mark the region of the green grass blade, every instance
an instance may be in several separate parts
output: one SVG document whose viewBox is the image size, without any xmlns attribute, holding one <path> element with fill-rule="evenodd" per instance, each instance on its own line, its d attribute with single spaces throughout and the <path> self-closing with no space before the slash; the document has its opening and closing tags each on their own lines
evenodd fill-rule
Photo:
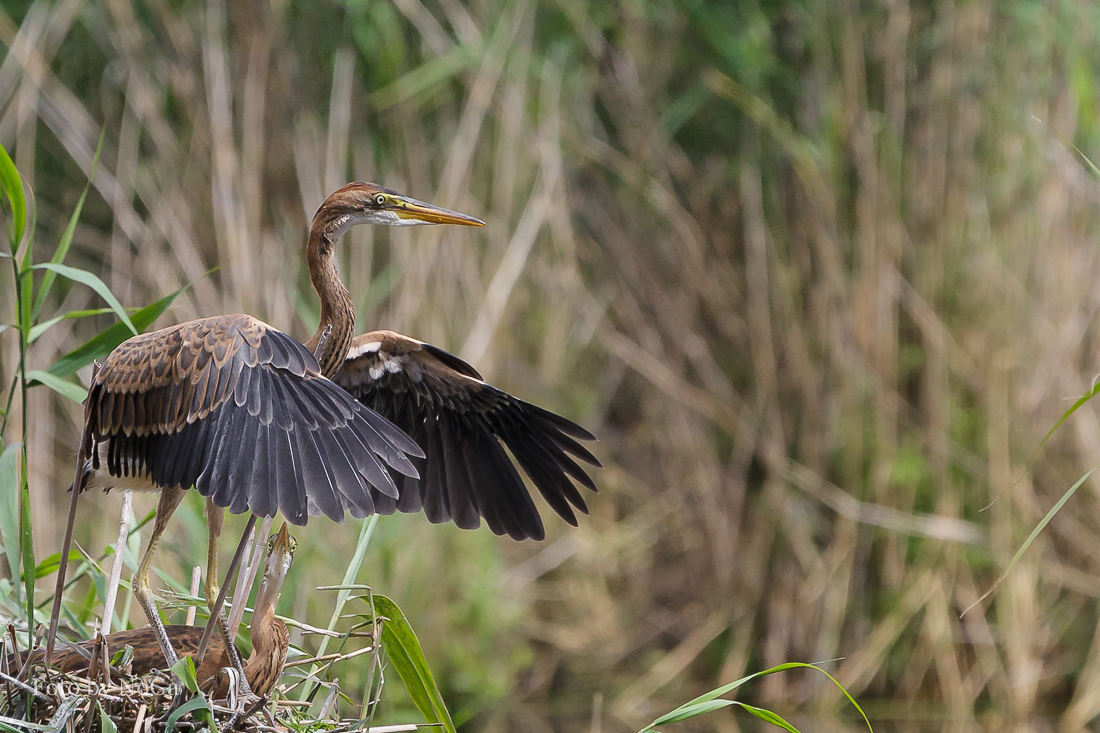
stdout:
<svg viewBox="0 0 1100 733">
<path fill-rule="evenodd" d="M 1100 466 L 1092 468 L 1077 480 L 1062 496 L 1040 521 L 1014 555 L 1002 573 L 989 589 L 984 592 L 980 597 L 960 614 L 960 618 L 965 615 L 972 609 L 983 602 L 1001 584 L 1037 537 L 1053 518 L 1076 492 Z"/>
<path fill-rule="evenodd" d="M 49 373 L 61 377 L 69 376 L 93 361 L 104 357 L 120 344 L 132 335 L 124 324 L 116 323 L 101 332 L 84 344 L 65 355 L 45 370 Z M 191 285 L 187 285 L 134 313 L 131 317 L 132 324 L 143 332 L 166 310 L 176 297 L 186 290 Z"/>
<path fill-rule="evenodd" d="M 21 513 L 21 550 L 23 573 L 23 582 L 26 595 L 27 611 L 28 634 L 33 636 L 34 620 L 34 586 L 37 578 L 35 572 L 36 564 L 34 550 L 30 492 L 28 482 L 25 446 L 22 454 L 24 462 L 21 473 L 20 509 Z"/>
<path fill-rule="evenodd" d="M 211 710 L 205 698 L 200 695 L 188 701 L 172 712 L 167 721 L 165 727 L 166 731 L 176 730 L 176 723 L 185 715 L 194 711 L 196 720 L 202 718 L 210 727 L 210 729 L 216 733 L 217 729 L 214 724 Z M 206 715 L 200 715 L 199 711 L 205 711 Z"/>
<path fill-rule="evenodd" d="M 112 719 L 107 714 L 100 703 L 97 702 L 97 706 L 99 713 L 101 729 L 101 733 L 118 733 L 117 727 Z"/>
<path fill-rule="evenodd" d="M 36 577 L 43 578 L 56 572 L 60 565 L 60 552 L 50 555 L 38 564 L 35 570 Z M 69 557 L 70 563 L 78 563 L 84 560 L 84 556 L 79 550 L 70 550 Z"/>
<path fill-rule="evenodd" d="M 181 681 L 190 692 L 195 693 L 199 692 L 199 687 L 196 670 L 193 660 L 190 656 L 184 656 L 178 660 L 176 664 L 172 666 L 170 671 Z M 167 729 L 171 729 L 170 725 Z"/>
<path fill-rule="evenodd" d="M 27 193 L 27 213 L 28 219 L 26 231 L 26 239 L 22 261 L 20 267 L 21 271 L 25 273 L 29 271 L 32 259 L 34 239 L 36 230 L 37 212 L 37 205 L 35 196 L 33 190 L 28 188 Z M 26 308 L 24 312 L 28 314 L 31 312 L 29 308 L 31 301 L 31 289 L 25 291 L 25 298 Z"/>
<path fill-rule="evenodd" d="M 801 663 L 786 663 L 766 670 L 748 675 L 732 682 L 714 689 L 689 701 L 666 715 L 672 715 L 687 707 L 714 700 L 721 696 L 726 694 L 752 680 L 756 678 L 787 670 L 795 667 L 802 666 Z M 664 716 L 653 722 L 651 726 L 665 723 Z"/>
<path fill-rule="evenodd" d="M 657 719 L 650 727 L 678 722 L 692 718 L 724 708 L 738 704 L 734 701 L 722 699 L 716 699 L 703 702 L 692 705 L 686 705 Z"/>
<path fill-rule="evenodd" d="M 51 263 L 62 264 L 70 248 L 77 223 L 94 177 L 99 160 L 105 135 L 105 128 L 99 139 L 90 170 L 87 182 L 70 218 L 67 226 L 51 259 Z M 44 276 L 39 288 L 32 311 L 32 319 L 36 321 L 49 292 L 56 278 L 56 273 L 47 271 Z"/>
<path fill-rule="evenodd" d="M 36 266 L 32 269 L 40 269 L 52 272 L 89 287 L 97 293 L 115 312 L 123 323 L 132 331 L 133 335 L 137 336 L 138 332 L 126 311 L 103 281 L 92 273 L 82 269 L 54 263 L 44 263 Z"/>
<path fill-rule="evenodd" d="M 760 719 L 770 723 L 785 730 L 789 733 L 801 733 L 798 729 L 774 712 L 743 703 L 738 703 L 738 706 Z"/>
<path fill-rule="evenodd" d="M 379 514 L 371 515 L 370 520 L 364 520 L 353 556 L 344 576 L 341 586 L 346 586 L 339 591 L 327 630 L 332 632 L 341 617 L 343 608 L 351 595 L 351 589 L 362 563 L 379 519 Z M 306 701 L 313 693 L 314 685 L 303 685 L 302 693 L 298 699 Z M 330 637 L 325 636 L 320 643 L 317 656 L 324 656 L 327 649 Z M 321 665 L 313 664 L 307 676 L 315 674 L 321 669 Z"/>
<path fill-rule="evenodd" d="M 109 308 L 92 309 L 70 311 L 54 317 L 42 323 L 38 323 L 31 328 L 28 340 L 28 344 L 32 343 L 49 329 L 60 321 L 106 314 L 115 312 Z M 135 312 L 137 309 L 128 308 L 129 313 Z M 4 329 L 0 326 L 0 333 Z"/>
<path fill-rule="evenodd" d="M 13 729 L 18 733 L 25 733 L 26 730 L 47 731 L 51 729 L 46 725 L 29 721 L 19 720 L 4 716 L 0 716 L 0 725 L 11 726 L 19 726 Z"/>
<path fill-rule="evenodd" d="M 1055 431 L 1072 415 L 1085 404 L 1100 392 L 1100 382 L 1097 382 L 1092 388 L 1076 401 L 1056 422 L 1052 428 L 1048 431 L 1039 444 L 1039 451 L 1043 448 Z"/>
<path fill-rule="evenodd" d="M 455 733 L 455 727 L 425 658 L 419 642 L 400 608 L 388 597 L 373 594 L 372 598 L 376 613 L 385 619 L 382 624 L 381 642 L 394 668 L 400 676 L 411 699 L 428 722 L 441 724 L 446 733 Z"/>
<path fill-rule="evenodd" d="M 26 205 L 21 178 L 12 160 L 5 149 L 0 146 L 0 185 L 11 209 L 12 220 L 8 232 L 10 248 L 14 256 L 22 239 L 26 225 Z"/>
<path fill-rule="evenodd" d="M 68 721 L 79 708 L 86 698 L 78 695 L 73 695 L 65 699 L 58 707 L 48 725 L 48 729 L 53 733 L 59 733 L 65 728 Z"/>
<path fill-rule="evenodd" d="M 802 668 L 816 670 L 827 677 L 856 709 L 864 720 L 868 730 L 874 732 L 865 713 L 856 701 L 838 680 L 825 670 L 816 664 L 793 662 L 789 662 L 755 673 L 746 676 L 699 696 L 670 712 L 656 719 L 639 732 L 644 733 L 653 729 L 657 726 L 683 719 L 679 717 L 689 710 L 711 702 L 754 679 L 793 669 Z M 746 707 L 743 703 L 737 702 L 739 706 Z"/>
<path fill-rule="evenodd" d="M 13 586 L 18 591 L 18 578 L 20 574 L 20 563 L 18 525 L 19 507 L 18 503 L 19 489 L 18 459 L 20 443 L 14 443 L 7 446 L 0 455 L 0 533 L 13 581 Z"/>
<path fill-rule="evenodd" d="M 26 377 L 28 381 L 28 386 L 32 386 L 36 383 L 43 384 L 64 396 L 78 403 L 83 403 L 87 396 L 87 391 L 81 386 L 65 380 L 50 373 L 43 371 L 34 370 L 26 372 Z"/>
</svg>

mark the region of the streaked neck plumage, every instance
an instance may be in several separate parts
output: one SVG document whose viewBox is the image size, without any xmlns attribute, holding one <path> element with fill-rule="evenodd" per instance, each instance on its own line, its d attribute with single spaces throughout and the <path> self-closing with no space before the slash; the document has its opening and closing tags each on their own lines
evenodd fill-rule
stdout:
<svg viewBox="0 0 1100 733">
<path fill-rule="evenodd" d="M 305 344 L 308 349 L 315 351 L 323 332 L 329 326 L 333 327 L 319 357 L 321 374 L 330 378 L 342 366 L 352 339 L 355 325 L 354 306 L 349 292 L 338 275 L 335 264 L 334 244 L 339 232 L 332 222 L 317 221 L 322 218 L 319 211 L 307 242 L 307 263 L 312 283 L 318 294 L 321 304 L 320 322 L 316 334 Z"/>
<path fill-rule="evenodd" d="M 289 644 L 289 636 L 285 624 L 275 616 L 275 607 L 279 597 L 279 590 L 273 586 L 266 576 L 262 581 L 257 595 L 251 627 L 251 635 L 253 650 L 243 669 L 253 689 L 270 689 L 277 681 L 285 662 Z"/>
</svg>

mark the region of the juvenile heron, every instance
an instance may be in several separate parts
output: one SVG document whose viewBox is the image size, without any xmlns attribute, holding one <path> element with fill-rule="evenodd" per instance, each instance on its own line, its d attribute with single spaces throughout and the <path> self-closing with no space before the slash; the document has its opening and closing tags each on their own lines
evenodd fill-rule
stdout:
<svg viewBox="0 0 1100 733">
<path fill-rule="evenodd" d="M 285 624 L 274 615 L 282 584 L 291 565 L 296 544 L 285 523 L 280 531 L 269 538 L 263 576 L 256 598 L 251 626 L 252 653 L 242 666 L 251 691 L 262 697 L 276 684 L 285 665 L 289 646 L 289 636 Z M 105 639 L 109 659 L 128 645 L 133 649 L 129 670 L 135 675 L 142 675 L 164 666 L 164 660 L 154 627 L 145 627 L 112 633 Z M 208 650 L 196 672 L 202 690 L 212 692 L 216 699 L 225 698 L 229 686 L 219 672 L 222 668 L 234 666 L 225 637 L 220 634 L 212 637 Z M 202 627 L 182 625 L 167 625 L 164 630 L 179 656 L 194 656 L 203 632 Z M 71 649 L 64 649 L 55 654 L 54 663 L 61 670 L 70 673 L 81 673 L 89 668 L 89 658 Z M 78 645 L 88 652 L 94 650 L 94 640 Z M 246 599 L 242 598 L 235 601 L 243 603 Z"/>
</svg>

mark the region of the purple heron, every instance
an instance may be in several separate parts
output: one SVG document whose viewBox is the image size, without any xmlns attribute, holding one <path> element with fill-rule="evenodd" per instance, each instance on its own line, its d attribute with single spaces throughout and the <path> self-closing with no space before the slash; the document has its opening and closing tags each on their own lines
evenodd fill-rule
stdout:
<svg viewBox="0 0 1100 733">
<path fill-rule="evenodd" d="M 307 266 L 321 303 L 321 320 L 316 334 L 304 345 L 250 315 L 237 314 L 196 320 L 133 337 L 112 350 L 94 376 L 89 389 L 80 455 L 86 460 L 74 489 L 115 488 L 160 492 L 155 526 L 131 585 L 170 666 L 178 661 L 151 596 L 148 576 L 157 544 L 186 489 L 192 486 L 207 499 L 209 538 L 206 595 L 214 613 L 218 541 L 224 510 L 268 518 L 280 511 L 291 524 L 304 525 L 310 515 L 322 514 L 341 522 L 346 511 L 359 518 L 375 512 L 376 496 L 399 497 L 392 475 L 417 475 L 409 458 L 424 455 L 415 442 L 391 423 L 357 401 L 328 379 L 343 364 L 355 327 L 352 301 L 335 268 L 334 251 L 336 240 L 354 224 L 448 224 L 484 226 L 478 219 L 418 201 L 370 183 L 350 183 L 332 194 L 315 214 L 306 246 Z M 47 647 L 51 651 L 60 596 L 58 592 Z M 63 583 L 68 547 L 63 546 L 58 588 Z"/>
</svg>

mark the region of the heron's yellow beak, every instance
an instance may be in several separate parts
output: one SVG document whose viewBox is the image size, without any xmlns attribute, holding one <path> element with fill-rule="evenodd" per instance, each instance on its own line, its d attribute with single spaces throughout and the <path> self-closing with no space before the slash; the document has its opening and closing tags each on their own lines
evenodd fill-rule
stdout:
<svg viewBox="0 0 1100 733">
<path fill-rule="evenodd" d="M 485 223 L 478 219 L 464 214 L 439 207 L 407 197 L 402 196 L 398 197 L 392 197 L 389 209 L 399 218 L 433 224 L 446 224 L 485 227 Z"/>
</svg>

